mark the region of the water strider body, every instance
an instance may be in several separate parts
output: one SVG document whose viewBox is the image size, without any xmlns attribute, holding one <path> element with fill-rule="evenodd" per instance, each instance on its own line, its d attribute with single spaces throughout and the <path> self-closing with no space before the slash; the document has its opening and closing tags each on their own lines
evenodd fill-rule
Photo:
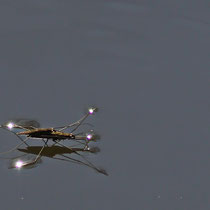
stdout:
<svg viewBox="0 0 210 210">
<path fill-rule="evenodd" d="M 59 140 L 72 139 L 76 139 L 75 135 L 71 133 L 67 133 L 60 131 L 58 131 L 53 128 L 38 128 L 34 129 L 21 132 L 19 132 L 16 134 L 21 136 L 24 135 L 30 138 L 46 139 Z"/>
</svg>

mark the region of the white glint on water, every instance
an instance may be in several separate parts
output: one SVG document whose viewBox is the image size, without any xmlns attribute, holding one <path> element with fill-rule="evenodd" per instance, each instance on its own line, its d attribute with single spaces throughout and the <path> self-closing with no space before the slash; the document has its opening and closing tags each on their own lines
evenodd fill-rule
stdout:
<svg viewBox="0 0 210 210">
<path fill-rule="evenodd" d="M 89 108 L 89 114 L 93 114 L 94 113 L 94 109 L 93 108 Z"/>
<path fill-rule="evenodd" d="M 92 135 L 90 134 L 88 134 L 87 137 L 88 140 L 91 140 L 92 139 Z"/>
<path fill-rule="evenodd" d="M 15 163 L 15 167 L 18 169 L 19 169 L 23 166 L 23 162 L 22 161 L 18 161 Z"/>
<path fill-rule="evenodd" d="M 7 124 L 7 128 L 11 130 L 14 126 L 14 123 L 11 122 Z"/>
</svg>

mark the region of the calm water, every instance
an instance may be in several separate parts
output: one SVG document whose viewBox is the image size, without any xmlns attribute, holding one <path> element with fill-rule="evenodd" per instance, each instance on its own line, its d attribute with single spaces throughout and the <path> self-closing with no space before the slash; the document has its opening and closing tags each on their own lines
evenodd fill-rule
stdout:
<svg viewBox="0 0 210 210">
<path fill-rule="evenodd" d="M 76 121 L 83 115 L 84 109 L 90 104 L 97 105 L 101 110 L 89 121 L 102 136 L 100 143 L 101 153 L 88 157 L 97 165 L 104 167 L 109 173 L 108 177 L 96 173 L 89 168 L 69 163 L 43 158 L 43 162 L 38 167 L 28 170 L 8 170 L 6 161 L 0 161 L 1 186 L 0 191 L 1 208 L 6 210 L 17 209 L 23 210 L 32 209 L 65 209 L 80 210 L 87 209 L 96 210 L 101 209 L 188 210 L 206 210 L 210 208 L 209 163 L 209 136 L 207 128 L 208 104 L 207 93 L 209 69 L 210 6 L 207 1 L 179 1 L 169 2 L 165 0 L 155 1 L 94 1 L 36 1 L 30 2 L 23 0 L 19 1 L 1 1 L 0 6 L 0 69 L 1 123 L 12 118 L 29 118 L 38 120 L 43 127 L 64 125 Z M 0 136 L 0 147 L 3 152 L 20 142 L 16 137 L 2 130 Z"/>
</svg>

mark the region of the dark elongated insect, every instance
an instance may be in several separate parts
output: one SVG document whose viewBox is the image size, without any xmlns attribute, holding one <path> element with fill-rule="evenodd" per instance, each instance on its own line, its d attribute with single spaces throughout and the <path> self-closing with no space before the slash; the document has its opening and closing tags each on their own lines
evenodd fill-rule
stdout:
<svg viewBox="0 0 210 210">
<path fill-rule="evenodd" d="M 94 107 L 90 107 L 85 115 L 79 120 L 71 124 L 59 127 L 49 128 L 40 128 L 38 123 L 35 121 L 31 121 L 25 125 L 24 122 L 8 122 L 7 124 L 1 125 L 1 128 L 7 129 L 18 137 L 22 142 L 14 148 L 6 152 L 0 154 L 8 153 L 17 150 L 24 152 L 24 149 L 19 149 L 20 146 L 24 144 L 29 148 L 31 147 L 26 142 L 30 139 L 39 139 L 43 141 L 44 145 L 38 149 L 36 156 L 33 160 L 27 161 L 21 164 L 18 162 L 17 168 L 30 166 L 36 164 L 40 159 L 43 155 L 45 150 L 51 148 L 57 148 L 54 146 L 58 145 L 64 149 L 70 151 L 68 152 L 76 154 L 85 161 L 83 164 L 92 168 L 96 170 L 96 171 L 105 175 L 108 175 L 104 169 L 100 169 L 95 166 L 90 162 L 81 154 L 77 151 L 90 151 L 91 153 L 91 149 L 88 144 L 92 141 L 95 141 L 100 138 L 92 130 L 86 133 L 79 133 L 75 134 L 75 132 L 83 123 L 87 117 L 95 113 L 98 109 Z M 75 150 L 74 145 L 69 147 L 61 143 L 61 140 L 69 140 L 82 146 Z M 82 164 L 82 161 L 70 158 L 72 162 L 73 161 Z M 65 132 L 63 131 L 68 128 L 74 128 L 69 132 Z M 49 148 L 48 142 L 50 139 L 53 143 Z M 26 138 L 22 140 L 22 136 L 26 136 Z M 13 131 L 15 128 L 18 132 Z"/>
</svg>

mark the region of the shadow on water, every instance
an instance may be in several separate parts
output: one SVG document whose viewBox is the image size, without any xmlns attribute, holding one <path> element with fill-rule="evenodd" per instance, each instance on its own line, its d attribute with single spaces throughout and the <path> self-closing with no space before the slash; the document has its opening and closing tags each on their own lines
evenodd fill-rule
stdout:
<svg viewBox="0 0 210 210">
<path fill-rule="evenodd" d="M 42 156 L 52 158 L 56 156 L 57 155 L 71 154 L 77 152 L 81 152 L 96 153 L 100 152 L 100 148 L 96 147 L 93 147 L 88 150 L 83 151 L 85 150 L 82 148 L 71 148 L 71 150 L 68 150 L 70 149 L 59 146 L 47 146 L 49 147 L 45 147 L 42 152 Z M 40 151 L 42 147 L 43 146 L 31 146 L 21 149 L 19 149 L 17 150 L 25 153 L 37 155 Z"/>
<path fill-rule="evenodd" d="M 11 169 L 30 169 L 35 167 L 42 162 L 41 157 L 46 157 L 57 160 L 69 162 L 77 164 L 86 166 L 93 169 L 94 170 L 99 173 L 103 174 L 107 176 L 108 174 L 105 170 L 96 166 L 87 159 L 83 154 L 86 153 L 91 153 L 95 154 L 101 151 L 98 147 L 94 147 L 86 149 L 82 148 L 71 148 L 71 149 L 59 146 L 50 146 L 44 147 L 40 156 L 37 156 L 42 148 L 42 146 L 29 146 L 29 147 L 18 149 L 16 150 L 24 154 L 11 158 L 6 158 L 9 159 L 9 164 L 8 168 Z M 78 159 L 70 156 L 74 154 L 78 156 Z"/>
</svg>

